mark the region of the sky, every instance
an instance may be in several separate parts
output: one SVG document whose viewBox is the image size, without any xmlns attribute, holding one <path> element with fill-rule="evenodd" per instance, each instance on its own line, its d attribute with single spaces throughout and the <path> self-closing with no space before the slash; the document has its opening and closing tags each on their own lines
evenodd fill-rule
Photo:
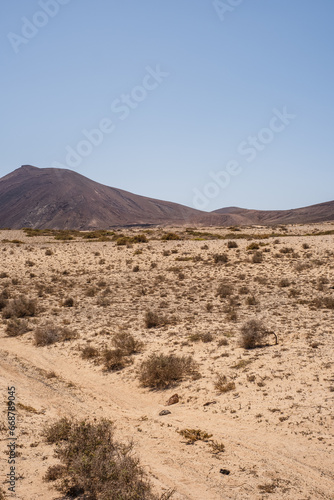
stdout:
<svg viewBox="0 0 334 500">
<path fill-rule="evenodd" d="M 289 209 L 333 200 L 334 171 L 333 157 L 334 107 L 334 1 L 327 0 L 98 0 L 2 0 L 0 4 L 1 69 L 0 78 L 1 147 L 0 178 L 25 163 L 39 167 L 69 168 L 98 182 L 146 196 L 175 202 L 208 211 L 230 206 L 257 209 Z"/>
</svg>

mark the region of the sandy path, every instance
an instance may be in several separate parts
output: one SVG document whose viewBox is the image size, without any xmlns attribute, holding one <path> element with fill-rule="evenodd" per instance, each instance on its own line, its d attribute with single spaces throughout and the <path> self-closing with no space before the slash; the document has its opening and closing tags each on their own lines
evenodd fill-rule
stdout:
<svg viewBox="0 0 334 500">
<path fill-rule="evenodd" d="M 37 409 L 40 413 L 35 415 L 21 410 L 18 415 L 18 435 L 24 446 L 18 468 L 24 477 L 17 486 L 19 500 L 52 499 L 59 497 L 41 478 L 50 464 L 54 463 L 51 447 L 44 445 L 39 434 L 44 423 L 59 416 L 70 415 L 80 418 L 104 417 L 113 420 L 117 427 L 117 437 L 124 440 L 134 438 L 136 451 L 158 487 L 177 488 L 175 499 L 260 499 L 268 496 L 257 487 L 261 485 L 273 485 L 270 498 L 291 499 L 330 499 L 334 490 L 333 472 L 329 466 L 331 457 L 316 443 L 311 443 L 305 438 L 291 434 L 288 438 L 262 426 L 249 426 L 224 411 L 224 404 L 204 408 L 185 403 L 170 407 L 171 415 L 159 417 L 158 412 L 165 407 L 166 393 L 146 391 L 123 381 L 115 374 L 106 375 L 97 367 L 65 353 L 46 348 L 37 348 L 10 338 L 1 338 L 0 377 L 2 388 L 12 383 L 17 387 L 18 401 Z M 207 443 L 185 444 L 176 429 L 200 427 L 213 434 L 215 440 L 225 442 L 226 452 L 217 456 L 213 456 Z M 60 379 L 47 379 L 41 370 L 54 370 Z M 231 470 L 230 476 L 223 476 L 218 471 L 223 467 Z M 29 446 L 35 441 L 41 443 L 35 447 Z M 205 424 L 201 424 L 205 416 Z"/>
</svg>

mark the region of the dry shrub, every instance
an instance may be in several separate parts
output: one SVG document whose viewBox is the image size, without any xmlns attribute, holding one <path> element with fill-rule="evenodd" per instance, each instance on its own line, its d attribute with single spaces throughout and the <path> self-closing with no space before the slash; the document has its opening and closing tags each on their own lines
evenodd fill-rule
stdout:
<svg viewBox="0 0 334 500">
<path fill-rule="evenodd" d="M 121 444 L 114 440 L 114 428 L 112 422 L 103 419 L 94 423 L 83 421 L 76 421 L 72 422 L 64 439 L 58 442 L 55 452 L 56 457 L 60 460 L 63 468 L 49 473 L 52 477 L 60 477 L 58 487 L 62 493 L 71 497 L 89 498 L 91 500 L 112 500 L 116 499 L 129 500 L 158 500 L 159 497 L 152 492 L 152 488 L 146 477 L 138 459 L 133 454 L 133 444 Z"/>
<path fill-rule="evenodd" d="M 197 366 L 192 357 L 190 356 L 177 356 L 173 354 L 166 355 L 164 354 L 152 354 L 147 360 L 142 362 L 140 369 L 140 374 L 139 378 L 142 386 L 160 389 L 166 388 L 182 379 L 186 376 L 193 374 L 195 374 Z"/>
<path fill-rule="evenodd" d="M 89 345 L 82 348 L 81 353 L 82 360 L 83 359 L 92 359 L 98 357 L 99 353 L 99 351 L 95 348 Z"/>
<path fill-rule="evenodd" d="M 51 466 L 50 466 L 43 477 L 44 482 L 50 482 L 55 481 L 61 478 L 62 478 L 66 471 L 65 467 L 59 464 Z"/>
<path fill-rule="evenodd" d="M 162 234 L 161 240 L 166 240 L 164 241 L 173 240 L 180 240 L 180 236 L 179 236 L 175 233 L 170 232 L 163 235 Z"/>
<path fill-rule="evenodd" d="M 72 424 L 69 418 L 63 417 L 53 424 L 46 425 L 43 429 L 42 434 L 48 444 L 56 444 L 61 441 L 68 440 Z"/>
<path fill-rule="evenodd" d="M 217 377 L 215 383 L 214 381 L 214 386 L 216 390 L 220 393 L 225 393 L 235 389 L 235 383 L 232 381 L 228 382 L 226 376 L 221 374 L 217 374 Z"/>
<path fill-rule="evenodd" d="M 202 441 L 208 441 L 212 436 L 212 434 L 208 434 L 208 433 L 199 429 L 184 429 L 177 432 L 181 435 L 187 440 L 187 444 L 192 444 L 197 441 L 201 440 Z"/>
<path fill-rule="evenodd" d="M 35 300 L 29 299 L 22 295 L 18 297 L 9 301 L 5 307 L 2 312 L 3 318 L 7 319 L 12 318 L 19 318 L 35 316 L 37 309 Z"/>
<path fill-rule="evenodd" d="M 28 332 L 29 328 L 27 320 L 22 320 L 15 318 L 7 322 L 6 331 L 7 336 L 12 337 L 16 337 L 24 334 Z"/>
<path fill-rule="evenodd" d="M 279 283 L 279 287 L 283 288 L 288 287 L 289 287 L 291 283 L 290 282 L 288 278 L 282 278 Z"/>
<path fill-rule="evenodd" d="M 253 319 L 244 324 L 241 328 L 241 333 L 240 344 L 242 348 L 249 349 L 254 349 L 252 348 L 263 346 L 265 338 L 272 333 L 275 336 L 277 345 L 277 338 L 274 332 L 269 332 L 265 327 L 261 321 Z"/>
<path fill-rule="evenodd" d="M 234 241 L 228 241 L 227 245 L 229 249 L 230 248 L 237 248 L 238 246 L 238 244 Z"/>
<path fill-rule="evenodd" d="M 71 340 L 72 339 L 77 338 L 77 334 L 67 328 L 63 328 L 59 326 L 55 325 L 51 322 L 47 322 L 38 327 L 35 331 L 34 335 L 35 345 L 39 346 L 43 346 L 50 345 L 59 341 Z"/>
<path fill-rule="evenodd" d="M 283 254 L 289 254 L 294 252 L 293 248 L 289 247 L 284 247 L 280 249 L 279 252 Z"/>
<path fill-rule="evenodd" d="M 231 284 L 227 283 L 221 283 L 218 288 L 217 290 L 217 294 L 222 300 L 222 298 L 226 298 L 231 295 L 233 294 L 233 287 Z"/>
<path fill-rule="evenodd" d="M 213 255 L 214 261 L 216 264 L 220 263 L 224 263 L 228 262 L 228 258 L 227 254 L 223 253 L 221 254 L 215 254 Z"/>
<path fill-rule="evenodd" d="M 311 303 L 311 305 L 315 307 L 320 309 L 321 308 L 334 309 L 334 297 L 328 296 L 324 296 L 326 297 L 318 297 L 314 299 Z"/>
<path fill-rule="evenodd" d="M 130 333 L 126 332 L 120 332 L 116 334 L 112 339 L 112 343 L 115 348 L 122 350 L 124 354 L 128 356 L 136 353 L 140 352 L 143 346 L 142 342 L 134 338 Z"/>
<path fill-rule="evenodd" d="M 4 490 L 0 487 L 0 500 L 6 500 L 6 495 Z"/>
<path fill-rule="evenodd" d="M 69 297 L 65 299 L 62 304 L 65 307 L 73 307 L 74 305 L 74 299 L 71 297 Z"/>
<path fill-rule="evenodd" d="M 0 311 L 4 309 L 6 306 L 8 302 L 9 294 L 7 289 L 5 288 L 4 288 L 1 293 L 0 296 Z"/>
<path fill-rule="evenodd" d="M 261 252 L 257 251 L 253 254 L 252 258 L 252 262 L 255 263 L 262 263 L 263 259 L 263 254 Z"/>
<path fill-rule="evenodd" d="M 123 349 L 115 349 L 111 350 L 107 348 L 103 353 L 104 368 L 108 371 L 117 371 L 122 369 L 126 367 L 130 362 L 129 358 L 125 355 Z"/>
<path fill-rule="evenodd" d="M 167 325 L 176 320 L 169 319 L 162 315 L 154 311 L 147 311 L 144 319 L 146 328 L 154 328 Z"/>
<path fill-rule="evenodd" d="M 93 286 L 92 286 L 88 288 L 87 289 L 85 293 L 86 297 L 93 297 L 95 296 L 97 292 L 97 288 Z"/>
<path fill-rule="evenodd" d="M 258 250 L 260 247 L 258 243 L 256 242 L 254 242 L 252 243 L 247 246 L 247 250 Z"/>
</svg>

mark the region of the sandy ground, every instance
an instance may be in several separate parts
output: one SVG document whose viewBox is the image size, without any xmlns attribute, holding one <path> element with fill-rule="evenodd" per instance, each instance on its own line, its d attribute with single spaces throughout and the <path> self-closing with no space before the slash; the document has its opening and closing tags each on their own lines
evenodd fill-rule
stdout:
<svg viewBox="0 0 334 500">
<path fill-rule="evenodd" d="M 6 489 L 8 431 L 7 426 L 7 386 L 15 386 L 17 407 L 16 432 L 19 455 L 16 460 L 18 476 L 14 498 L 25 500 L 61 498 L 51 483 L 42 480 L 47 468 L 58 461 L 53 456 L 54 448 L 44 442 L 41 432 L 44 426 L 62 416 L 81 419 L 108 418 L 115 422 L 117 438 L 121 441 L 134 440 L 134 448 L 158 493 L 175 488 L 174 499 L 214 500 L 223 499 L 332 499 L 334 490 L 333 457 L 333 420 L 334 380 L 333 351 L 333 308 L 320 301 L 327 297 L 334 297 L 334 234 L 316 234 L 334 230 L 334 224 L 295 225 L 275 229 L 279 236 L 260 239 L 269 229 L 258 227 L 241 228 L 248 237 L 240 238 L 240 232 L 213 228 L 198 231 L 238 237 L 237 248 L 227 248 L 227 240 L 186 233 L 184 228 L 155 229 L 147 233 L 148 242 L 121 246 L 112 241 L 90 241 L 76 238 L 72 241 L 59 241 L 50 236 L 29 237 L 22 231 L 0 231 L 0 293 L 6 288 L 11 299 L 22 294 L 37 301 L 37 315 L 28 319 L 30 331 L 18 337 L 6 335 L 7 319 L 0 319 L 1 441 L 1 486 Z M 193 356 L 201 376 L 186 378 L 174 387 L 158 390 L 141 387 L 139 381 L 140 364 L 154 352 Z M 81 358 L 81 349 L 89 344 L 99 349 L 110 348 L 113 335 L 120 331 L 130 333 L 144 344 L 142 351 L 130 357 L 133 362 L 121 370 L 106 372 L 101 364 Z M 266 347 L 248 350 L 239 346 L 240 327 L 250 319 L 258 319 L 278 336 L 278 345 L 271 337 Z M 79 338 L 46 346 L 35 346 L 33 333 L 47 320 L 78 333 Z M 189 445 L 177 431 L 188 428 L 200 429 L 212 435 L 211 439 L 225 444 L 225 451 L 214 455 L 208 442 L 200 441 Z M 155 311 L 174 321 L 156 328 L 145 328 L 145 311 Z M 214 386 L 218 373 L 235 384 L 230 391 L 220 394 Z M 232 295 L 221 299 L 216 293 L 221 282 L 232 285 Z M 259 246 L 264 261 L 253 264 L 254 250 L 246 248 L 255 241 Z M 181 240 L 162 241 L 160 236 L 168 231 L 180 234 Z M 227 253 L 228 263 L 215 263 L 214 254 Z M 178 404 L 166 406 L 167 399 L 176 392 L 179 396 Z M 74 307 L 63 307 L 64 299 L 74 298 Z M 130 237 L 144 230 L 123 230 Z M 158 416 L 162 409 L 169 409 L 170 415 Z M 222 475 L 220 469 L 229 469 L 230 475 Z"/>
</svg>

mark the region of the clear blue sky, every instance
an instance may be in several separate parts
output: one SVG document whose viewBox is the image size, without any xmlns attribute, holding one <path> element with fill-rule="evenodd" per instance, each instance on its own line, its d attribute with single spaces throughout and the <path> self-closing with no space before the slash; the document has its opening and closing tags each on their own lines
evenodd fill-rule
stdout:
<svg viewBox="0 0 334 500">
<path fill-rule="evenodd" d="M 222 0 L 217 2 L 200 0 L 2 0 L 0 7 L 1 59 L 1 148 L 0 177 L 26 163 L 41 167 L 63 165 L 104 184 L 144 195 L 210 210 L 228 206 L 262 209 L 288 209 L 334 199 L 333 189 L 334 85 L 334 0 Z M 87 133 L 101 126 L 104 131 L 91 136 Z M 68 153 L 79 148 L 80 155 L 73 159 Z M 211 177 L 220 172 L 221 185 Z"/>
</svg>

